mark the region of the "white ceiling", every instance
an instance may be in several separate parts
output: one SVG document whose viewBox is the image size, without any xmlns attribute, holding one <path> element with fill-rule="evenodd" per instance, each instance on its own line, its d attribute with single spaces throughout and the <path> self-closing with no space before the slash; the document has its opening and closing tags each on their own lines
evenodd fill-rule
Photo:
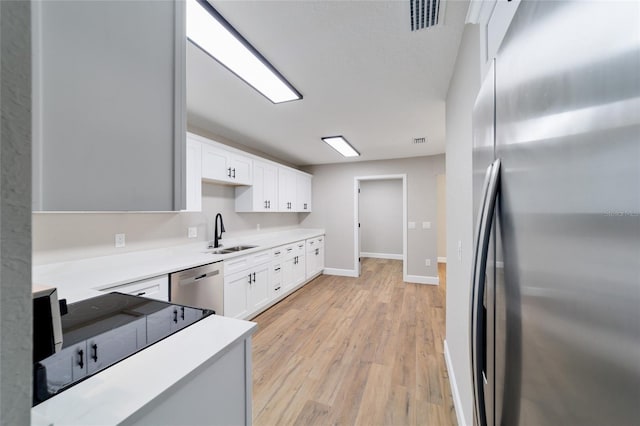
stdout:
<svg viewBox="0 0 640 426">
<path fill-rule="evenodd" d="M 446 1 L 444 25 L 414 32 L 410 31 L 409 1 L 211 1 L 214 7 L 304 95 L 303 100 L 279 104 L 273 104 L 206 54 L 190 43 L 187 52 L 187 101 L 188 123 L 296 165 L 306 165 L 407 157 L 438 154 L 445 151 L 445 99 L 463 29 L 468 1 Z M 319 139 L 323 136 L 344 135 L 362 155 L 356 159 L 344 159 Z M 416 145 L 412 143 L 414 137 L 426 137 L 428 143 Z"/>
</svg>

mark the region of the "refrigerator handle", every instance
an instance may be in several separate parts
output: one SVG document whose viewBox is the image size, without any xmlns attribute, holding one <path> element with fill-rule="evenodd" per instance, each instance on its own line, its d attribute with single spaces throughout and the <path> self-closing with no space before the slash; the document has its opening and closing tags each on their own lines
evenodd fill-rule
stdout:
<svg viewBox="0 0 640 426">
<path fill-rule="evenodd" d="M 483 198 L 478 216 L 474 246 L 473 267 L 471 285 L 471 357 L 474 399 L 476 424 L 480 426 L 486 426 L 485 397 L 484 393 L 483 372 L 484 358 L 486 354 L 486 343 L 482 331 L 486 320 L 482 304 L 484 292 L 486 274 L 485 274 L 491 230 L 499 187 L 500 167 L 500 159 L 496 159 L 492 164 L 488 166 L 483 185 Z"/>
</svg>

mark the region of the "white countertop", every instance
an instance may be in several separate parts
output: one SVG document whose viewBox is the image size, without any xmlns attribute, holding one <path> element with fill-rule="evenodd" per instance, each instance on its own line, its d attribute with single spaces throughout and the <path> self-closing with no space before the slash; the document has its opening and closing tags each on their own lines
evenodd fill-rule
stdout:
<svg viewBox="0 0 640 426">
<path fill-rule="evenodd" d="M 228 247 L 239 244 L 254 245 L 259 247 L 225 255 L 214 255 L 205 251 L 207 243 L 202 241 L 186 245 L 125 253 L 120 255 L 105 256 L 36 266 L 33 269 L 33 283 L 58 287 L 58 298 L 66 298 L 69 303 L 99 295 L 99 290 L 140 280 L 252 253 L 324 234 L 324 229 L 294 229 L 284 231 L 259 234 L 232 239 L 222 238 L 221 243 Z"/>
<path fill-rule="evenodd" d="M 186 376 L 204 364 L 211 363 L 224 354 L 225 350 L 240 340 L 244 340 L 256 331 L 257 324 L 215 315 L 211 315 L 152 345 L 124 360 L 77 384 L 31 409 L 32 425 L 113 425 L 121 423 L 180 382 Z M 215 336 L 215 338 L 203 338 L 203 336 Z M 179 350 L 175 348 L 189 348 L 189 350 Z"/>
</svg>

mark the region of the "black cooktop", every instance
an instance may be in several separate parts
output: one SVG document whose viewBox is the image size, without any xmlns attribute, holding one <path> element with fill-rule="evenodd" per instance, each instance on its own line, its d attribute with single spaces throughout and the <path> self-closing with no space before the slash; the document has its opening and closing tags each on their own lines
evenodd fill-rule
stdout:
<svg viewBox="0 0 640 426">
<path fill-rule="evenodd" d="M 68 313 L 62 316 L 63 345 L 60 351 L 34 365 L 34 405 L 52 397 L 77 383 L 199 320 L 214 313 L 210 310 L 190 307 L 114 292 L 78 302 L 68 305 Z"/>
</svg>

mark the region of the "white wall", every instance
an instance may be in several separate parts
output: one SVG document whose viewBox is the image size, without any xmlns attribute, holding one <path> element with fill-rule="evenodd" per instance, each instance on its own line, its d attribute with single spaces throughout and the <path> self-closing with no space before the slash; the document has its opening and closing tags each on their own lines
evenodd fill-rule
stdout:
<svg viewBox="0 0 640 426">
<path fill-rule="evenodd" d="M 91 257 L 124 253 L 129 251 L 142 250 L 212 240 L 211 226 L 216 213 L 222 213 L 226 231 L 223 235 L 223 239 L 242 235 L 256 230 L 259 224 L 261 232 L 269 232 L 298 226 L 300 221 L 299 213 L 235 213 L 235 187 L 209 183 L 203 183 L 202 213 L 117 213 L 33 213 L 33 264 L 43 264 Z M 117 233 L 126 233 L 126 247 L 115 249 L 113 236 Z M 187 239 L 188 227 L 197 227 L 198 239 Z"/>
<path fill-rule="evenodd" d="M 359 217 L 361 225 L 361 253 L 366 257 L 365 253 L 383 255 L 403 255 L 403 221 L 402 214 L 403 210 L 402 179 L 393 180 L 378 180 L 364 181 L 360 182 Z"/>
<path fill-rule="evenodd" d="M 447 95 L 446 104 L 446 161 L 447 255 L 446 336 L 449 359 L 450 377 L 454 383 L 452 388 L 460 425 L 473 425 L 473 403 L 470 362 L 469 331 L 470 282 L 472 250 L 472 129 L 471 124 L 472 108 L 480 86 L 480 34 L 478 25 L 467 25 L 464 31 L 453 75 Z M 458 243 L 461 243 L 461 257 L 458 256 Z"/>
<path fill-rule="evenodd" d="M 302 226 L 311 228 L 320 227 L 325 228 L 326 233 L 325 246 L 325 268 L 354 271 L 354 227 L 353 223 L 354 207 L 354 177 L 361 176 L 407 174 L 408 220 L 420 224 L 424 221 L 436 222 L 436 175 L 444 172 L 444 155 L 433 156 L 379 161 L 369 161 L 312 166 L 306 170 L 313 174 L 313 213 L 303 214 Z M 436 231 L 435 226 L 428 230 L 424 230 L 419 227 L 408 231 L 408 275 L 437 277 L 437 262 Z M 425 266 L 425 258 L 431 258 L 431 266 Z"/>
<path fill-rule="evenodd" d="M 0 425 L 28 425 L 30 421 L 31 395 L 32 321 L 31 268 L 31 95 L 30 2 L 24 1 L 13 2 L 1 1 L 0 6 L 0 95 L 0 254 Z"/>
<path fill-rule="evenodd" d="M 437 253 L 439 258 L 446 258 L 446 246 L 447 248 L 446 239 L 446 175 L 442 174 L 437 176 Z"/>
</svg>

